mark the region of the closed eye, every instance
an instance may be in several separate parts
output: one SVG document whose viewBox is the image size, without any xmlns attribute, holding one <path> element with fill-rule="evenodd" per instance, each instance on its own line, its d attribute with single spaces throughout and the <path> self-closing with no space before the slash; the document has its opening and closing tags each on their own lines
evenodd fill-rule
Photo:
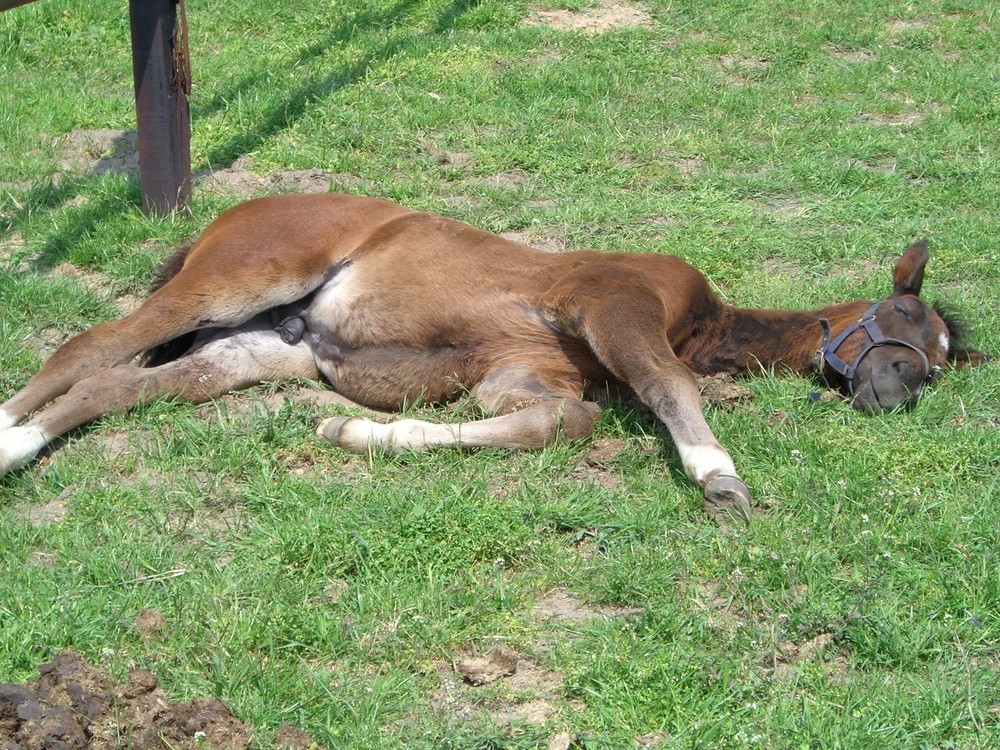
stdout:
<svg viewBox="0 0 1000 750">
<path fill-rule="evenodd" d="M 911 320 L 911 316 L 907 310 L 903 306 L 899 304 L 894 304 L 894 310 L 900 314 L 905 320 L 909 321 Z"/>
</svg>

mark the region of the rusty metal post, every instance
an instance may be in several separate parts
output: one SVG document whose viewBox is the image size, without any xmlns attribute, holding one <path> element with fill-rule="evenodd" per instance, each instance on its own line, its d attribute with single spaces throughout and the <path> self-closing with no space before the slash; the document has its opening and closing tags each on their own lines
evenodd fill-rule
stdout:
<svg viewBox="0 0 1000 750">
<path fill-rule="evenodd" d="M 129 4 L 137 117 L 139 163 L 144 212 L 151 214 L 164 215 L 189 203 L 191 192 L 190 147 L 190 120 L 187 96 L 190 91 L 190 75 L 186 22 L 182 0 L 130 0 Z"/>
</svg>

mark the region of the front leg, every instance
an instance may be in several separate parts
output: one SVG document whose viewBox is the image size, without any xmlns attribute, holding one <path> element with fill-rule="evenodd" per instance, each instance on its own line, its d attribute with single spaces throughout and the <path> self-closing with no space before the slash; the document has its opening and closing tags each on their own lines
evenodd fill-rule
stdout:
<svg viewBox="0 0 1000 750">
<path fill-rule="evenodd" d="M 661 296 L 638 275 L 614 269 L 614 273 L 601 273 L 601 269 L 590 269 L 585 273 L 572 274 L 551 289 L 545 314 L 571 335 L 584 339 L 601 362 L 616 378 L 627 384 L 667 427 L 677 447 L 686 475 L 704 489 L 704 510 L 723 524 L 729 521 L 748 522 L 751 514 L 750 493 L 737 472 L 731 457 L 716 439 L 704 418 L 700 393 L 693 373 L 675 355 L 669 343 L 667 312 Z"/>
<path fill-rule="evenodd" d="M 738 474 L 730 454 L 717 440 L 704 418 L 700 393 L 694 375 L 677 358 L 660 364 L 656 375 L 641 385 L 631 384 L 639 396 L 668 428 L 677 447 L 686 475 L 704 488 L 704 510 L 711 516 L 722 523 L 732 520 L 748 524 L 751 514 L 751 500 L 749 491 Z"/>
</svg>

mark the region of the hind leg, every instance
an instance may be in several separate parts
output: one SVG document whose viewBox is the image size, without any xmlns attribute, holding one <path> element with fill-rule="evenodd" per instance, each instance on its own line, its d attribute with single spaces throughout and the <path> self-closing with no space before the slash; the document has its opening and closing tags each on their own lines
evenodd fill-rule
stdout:
<svg viewBox="0 0 1000 750">
<path fill-rule="evenodd" d="M 549 445 L 560 436 L 570 439 L 579 439 L 590 435 L 599 412 L 596 403 L 579 401 L 579 385 L 551 377 L 543 378 L 526 368 L 511 366 L 497 371 L 486 378 L 471 392 L 488 411 L 499 412 L 501 416 L 455 424 L 442 424 L 410 419 L 383 424 L 361 417 L 338 417 L 327 419 L 319 424 L 317 434 L 344 449 L 356 453 L 379 452 L 394 455 L 410 450 L 422 451 L 438 447 L 501 447 L 515 449 L 537 449 Z"/>
<path fill-rule="evenodd" d="M 549 445 L 560 436 L 577 440 L 591 434 L 600 408 L 595 403 L 553 398 L 537 402 L 518 411 L 491 418 L 455 424 L 442 424 L 410 419 L 399 420 L 388 424 L 381 424 L 363 417 L 341 417 L 326 419 L 318 425 L 317 434 L 343 449 L 356 453 L 379 452 L 394 455 L 410 450 L 423 451 L 438 447 L 501 447 L 515 449 L 537 449 Z"/>
<path fill-rule="evenodd" d="M 266 310 L 288 304 L 306 295 L 322 281 L 323 268 L 292 269 L 286 276 L 276 280 L 242 258 L 225 265 L 219 261 L 230 261 L 231 248 L 223 247 L 216 251 L 206 245 L 199 256 L 193 252 L 182 270 L 154 293 L 134 312 L 122 319 L 100 323 L 74 337 L 55 352 L 24 388 L 0 406 L 0 430 L 11 427 L 53 399 L 64 394 L 78 382 L 109 369 L 129 362 L 140 353 L 197 329 L 237 327 Z"/>
<path fill-rule="evenodd" d="M 0 474 L 22 467 L 52 440 L 106 413 L 123 411 L 165 396 L 195 403 L 205 402 L 230 391 L 246 388 L 266 380 L 319 377 L 311 354 L 305 345 L 289 346 L 281 341 L 279 334 L 261 325 L 251 324 L 241 329 L 217 331 L 196 344 L 197 350 L 174 361 L 152 368 L 142 368 L 132 364 L 116 366 L 78 382 L 63 396 L 23 425 L 0 431 Z"/>
</svg>

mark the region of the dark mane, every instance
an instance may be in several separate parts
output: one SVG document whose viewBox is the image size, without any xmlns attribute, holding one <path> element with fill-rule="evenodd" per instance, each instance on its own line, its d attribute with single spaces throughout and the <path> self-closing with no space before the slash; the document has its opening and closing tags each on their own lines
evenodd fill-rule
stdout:
<svg viewBox="0 0 1000 750">
<path fill-rule="evenodd" d="M 949 344 L 948 359 L 954 359 L 956 351 L 961 349 L 967 334 L 968 328 L 968 324 L 963 320 L 958 317 L 958 314 L 950 304 L 938 300 L 933 303 L 933 309 L 941 318 L 945 324 L 949 335 Z"/>
</svg>

